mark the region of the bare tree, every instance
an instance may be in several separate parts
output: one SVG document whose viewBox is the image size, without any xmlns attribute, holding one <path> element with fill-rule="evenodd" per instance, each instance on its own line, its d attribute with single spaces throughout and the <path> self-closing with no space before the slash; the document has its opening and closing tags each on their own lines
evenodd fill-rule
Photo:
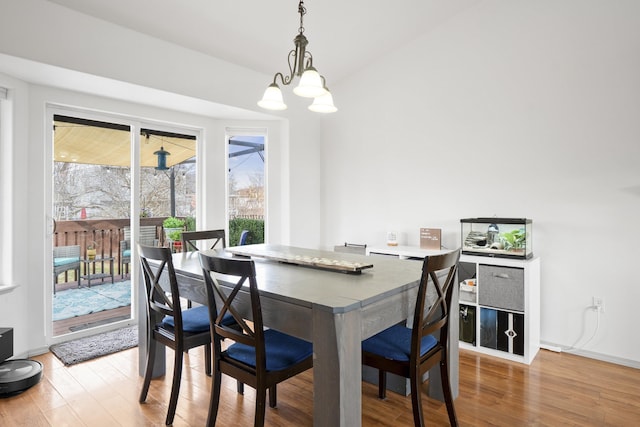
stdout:
<svg viewBox="0 0 640 427">
<path fill-rule="evenodd" d="M 80 217 L 83 207 L 89 218 L 129 218 L 131 207 L 131 174 L 129 168 L 79 164 L 62 162 L 54 162 L 54 187 L 55 219 L 76 219 Z M 151 168 L 142 168 L 141 173 L 140 203 L 142 216 L 168 216 L 170 212 L 170 186 L 171 172 L 161 172 Z M 177 216 L 195 216 L 195 165 L 181 166 L 179 170 L 174 172 Z"/>
</svg>

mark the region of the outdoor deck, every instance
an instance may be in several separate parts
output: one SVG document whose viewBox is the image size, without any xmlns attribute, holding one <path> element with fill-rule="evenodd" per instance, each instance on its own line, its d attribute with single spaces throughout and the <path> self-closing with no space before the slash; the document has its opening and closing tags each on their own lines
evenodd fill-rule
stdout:
<svg viewBox="0 0 640 427">
<path fill-rule="evenodd" d="M 54 246 L 80 245 L 82 258 L 87 258 L 87 246 L 94 245 L 97 249 L 97 258 L 113 258 L 113 266 L 114 282 L 129 280 L 128 274 L 122 274 L 130 271 L 130 266 L 123 266 L 121 262 L 121 242 L 125 240 L 124 228 L 129 226 L 130 222 L 128 218 L 115 219 L 93 220 L 84 219 L 64 221 L 56 221 L 53 242 Z M 53 335 L 57 336 L 125 319 L 131 315 L 129 306 L 99 311 L 89 314 L 77 316 L 53 322 Z M 56 294 L 69 289 L 77 289 L 78 285 L 74 270 L 59 274 L 56 286 Z M 155 226 L 157 239 L 160 245 L 166 245 L 162 224 L 165 217 L 157 218 L 141 218 L 139 223 L 143 226 Z M 110 274 L 110 262 L 98 262 L 90 265 L 93 272 Z M 91 289 L 106 283 L 111 283 L 110 276 L 102 280 L 98 279 L 91 279 Z M 81 287 L 87 287 L 87 281 L 82 278 Z M 85 274 L 85 264 L 81 264 L 81 274 Z"/>
<path fill-rule="evenodd" d="M 58 336 L 81 330 L 130 318 L 131 314 L 131 305 L 127 306 L 105 310 L 89 314 L 73 317 L 52 322 L 53 328 L 53 336 Z M 71 282 L 59 283 L 56 287 L 58 293 L 79 288 L 76 280 Z M 105 284 L 111 284 L 110 279 L 105 279 L 104 282 L 92 280 L 91 288 L 95 288 Z M 123 281 L 119 274 L 113 277 L 115 283 Z M 81 286 L 84 287 L 88 286 L 86 280 L 81 280 Z M 125 276 L 124 280 L 130 280 Z"/>
<path fill-rule="evenodd" d="M 82 258 L 87 258 L 87 247 L 91 245 L 96 246 L 98 258 L 114 257 L 114 273 L 119 275 L 123 273 L 121 259 L 121 242 L 125 240 L 124 228 L 129 226 L 130 222 L 128 218 L 116 219 L 90 220 L 85 219 L 64 221 L 56 221 L 53 242 L 53 246 L 61 246 L 80 245 Z M 156 237 L 161 247 L 167 244 L 163 230 L 162 224 L 166 217 L 140 218 L 140 226 L 156 226 Z M 59 281 L 66 282 L 71 281 L 66 273 L 63 279 Z"/>
</svg>

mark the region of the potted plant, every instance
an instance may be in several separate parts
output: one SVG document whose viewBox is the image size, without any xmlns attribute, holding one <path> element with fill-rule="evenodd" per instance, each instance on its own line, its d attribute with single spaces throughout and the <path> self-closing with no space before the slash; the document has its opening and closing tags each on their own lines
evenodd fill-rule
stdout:
<svg viewBox="0 0 640 427">
<path fill-rule="evenodd" d="M 182 230 L 173 230 L 168 234 L 167 238 L 172 242 L 173 246 L 176 251 L 181 251 L 181 238 Z"/>
<path fill-rule="evenodd" d="M 167 217 L 163 222 L 163 226 L 165 233 L 166 238 L 172 241 L 180 240 L 180 235 L 183 229 L 184 229 L 185 221 L 181 219 L 174 217 Z M 176 232 L 180 232 L 177 239 L 171 239 L 171 233 Z"/>
<path fill-rule="evenodd" d="M 93 260 L 96 258 L 97 250 L 97 244 L 95 241 L 91 241 L 87 246 L 86 249 L 86 253 L 87 257 L 89 260 Z"/>
</svg>

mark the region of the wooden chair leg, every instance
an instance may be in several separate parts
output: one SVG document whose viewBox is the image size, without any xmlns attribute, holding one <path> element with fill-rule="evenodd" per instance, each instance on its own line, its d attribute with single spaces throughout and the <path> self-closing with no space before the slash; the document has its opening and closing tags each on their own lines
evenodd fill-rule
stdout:
<svg viewBox="0 0 640 427">
<path fill-rule="evenodd" d="M 237 380 L 237 393 L 243 395 L 244 393 L 244 383 L 240 382 L 242 381 Z"/>
<path fill-rule="evenodd" d="M 212 379 L 212 384 L 210 396 L 210 401 L 206 427 L 214 427 L 216 422 L 219 405 L 221 384 L 221 374 L 219 370 L 215 368 L 215 373 Z"/>
<path fill-rule="evenodd" d="M 277 387 L 278 386 L 274 385 L 269 389 L 269 406 L 274 409 L 277 405 Z"/>
<path fill-rule="evenodd" d="M 417 369 L 411 373 L 410 377 L 411 397 L 413 412 L 414 423 L 415 427 L 424 427 L 424 421 L 422 407 L 421 396 L 421 392 L 422 378 Z"/>
<path fill-rule="evenodd" d="M 442 384 L 443 392 L 449 418 L 450 424 L 453 427 L 457 427 L 458 425 L 457 417 L 455 411 L 448 370 L 448 365 L 446 361 L 446 355 L 445 358 L 440 364 L 440 368 Z"/>
<path fill-rule="evenodd" d="M 256 390 L 256 395 L 255 416 L 254 427 L 263 427 L 265 420 L 265 414 L 266 392 L 267 390 L 259 386 Z"/>
<path fill-rule="evenodd" d="M 386 372 L 380 369 L 379 370 L 379 399 L 385 399 L 386 397 Z"/>
<path fill-rule="evenodd" d="M 205 360 L 205 372 L 207 376 L 211 376 L 212 374 L 212 344 L 208 344 L 204 346 Z"/>
<path fill-rule="evenodd" d="M 169 405 L 166 420 L 166 425 L 172 425 L 175 414 L 179 394 L 181 377 L 183 361 L 183 351 L 180 349 L 175 349 L 174 370 L 173 380 Z"/>
<path fill-rule="evenodd" d="M 145 375 L 142 389 L 140 394 L 139 401 L 141 403 L 145 402 L 148 392 L 150 384 L 153 371 L 153 367 L 155 360 L 155 353 L 156 343 L 151 339 L 149 339 L 149 335 L 148 333 L 147 344 L 147 349 L 146 362 Z"/>
</svg>

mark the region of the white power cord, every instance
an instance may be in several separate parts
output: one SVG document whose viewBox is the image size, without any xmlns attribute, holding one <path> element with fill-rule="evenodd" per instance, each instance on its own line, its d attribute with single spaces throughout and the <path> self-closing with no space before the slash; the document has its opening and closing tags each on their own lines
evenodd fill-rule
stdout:
<svg viewBox="0 0 640 427">
<path fill-rule="evenodd" d="M 582 350 L 588 344 L 594 339 L 597 334 L 599 330 L 600 325 L 600 321 L 601 307 L 599 306 L 591 306 L 586 309 L 591 310 L 595 309 L 597 315 L 596 320 L 596 326 L 594 331 L 590 338 L 584 343 L 580 347 L 576 347 L 578 343 L 583 337 L 584 333 L 584 328 L 580 336 L 574 343 L 574 344 L 567 348 L 561 348 L 561 351 L 570 353 Z"/>
</svg>

